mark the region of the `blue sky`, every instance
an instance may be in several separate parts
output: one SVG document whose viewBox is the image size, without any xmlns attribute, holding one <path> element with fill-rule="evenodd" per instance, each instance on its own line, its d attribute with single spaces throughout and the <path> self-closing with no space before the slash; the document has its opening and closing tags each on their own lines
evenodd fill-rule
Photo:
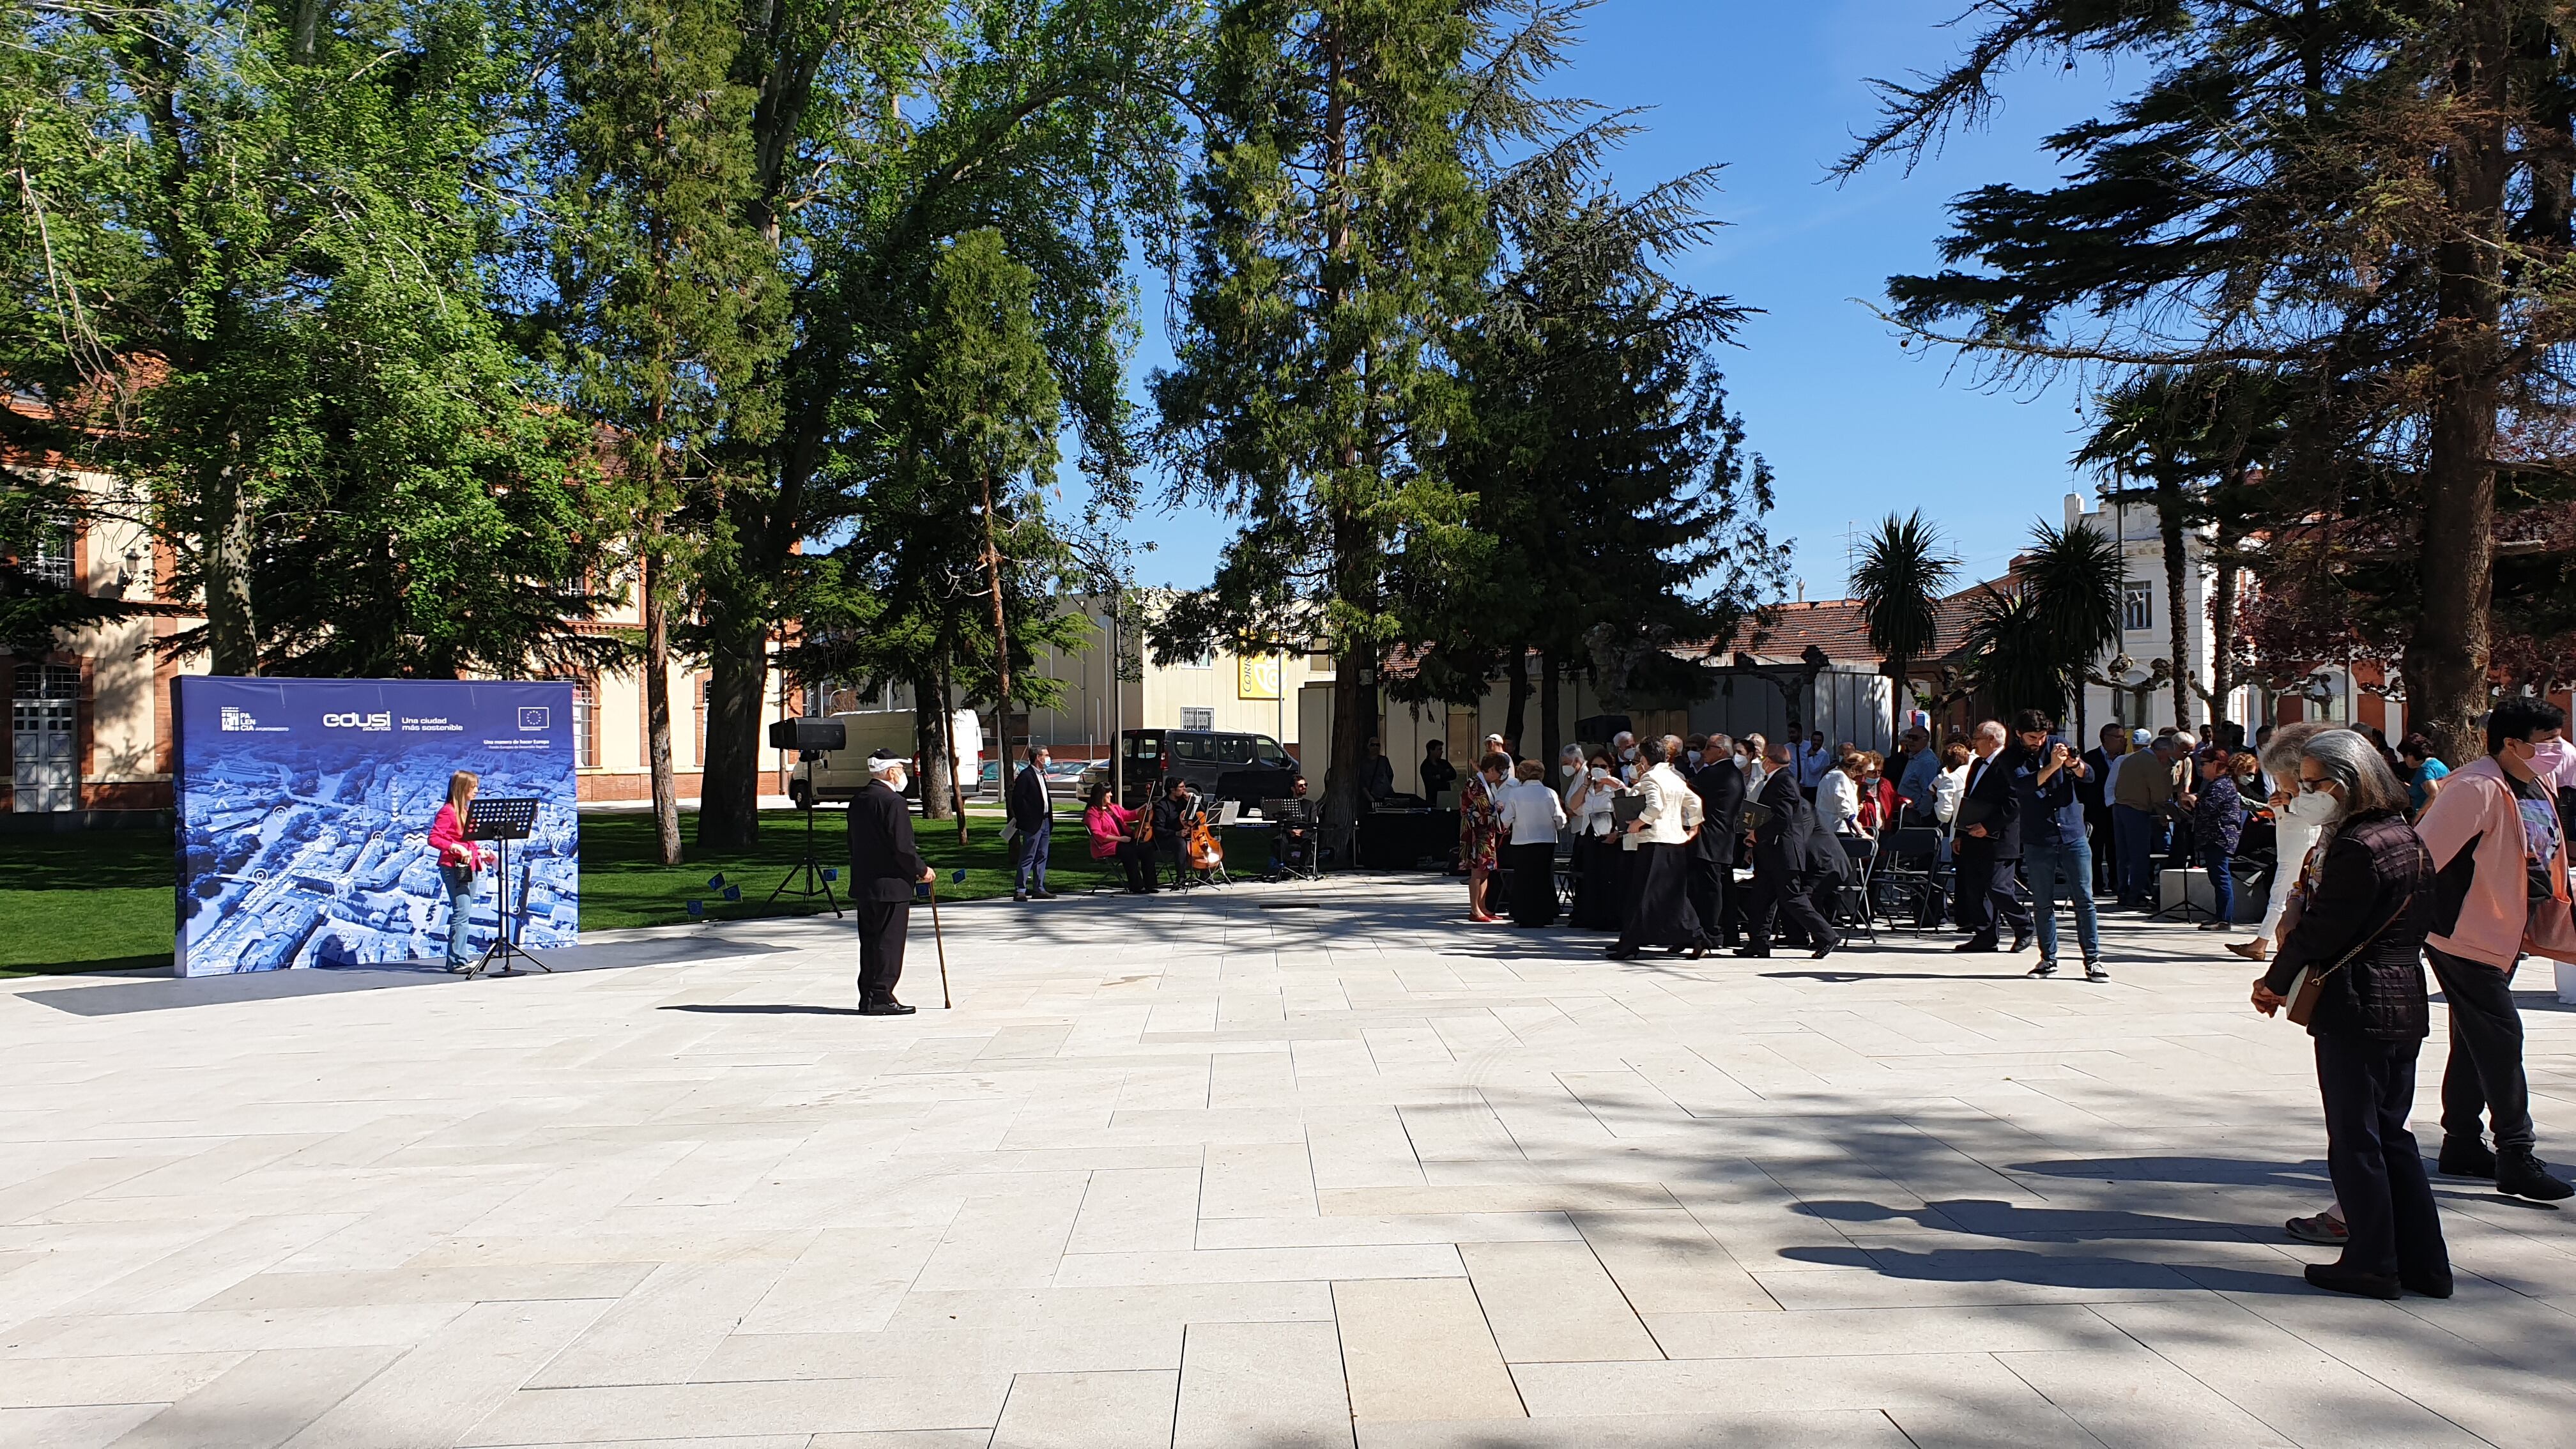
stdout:
<svg viewBox="0 0 2576 1449">
<path fill-rule="evenodd" d="M 1732 226 L 1677 268 L 1687 283 L 1760 309 L 1725 363 L 1732 400 L 1780 479 L 1773 533 L 1794 540 L 1808 598 L 1839 596 L 1844 586 L 1847 530 L 1917 505 L 1942 524 L 1974 571 L 1998 573 L 2038 517 L 2059 518 L 2065 491 L 2090 487 L 2067 467 L 2082 422 L 2071 380 L 2036 394 L 1990 395 L 1944 358 L 1900 351 L 1893 334 L 1855 299 L 1880 300 L 1889 274 L 1933 270 L 1950 198 L 1986 181 L 2047 182 L 2055 171 L 2036 139 L 2105 105 L 2116 80 L 2093 68 L 2063 74 L 2052 61 L 2014 79 L 1991 129 L 1962 137 L 1909 176 L 1892 164 L 1837 186 L 1823 173 L 1876 112 L 1864 79 L 1944 65 L 1964 38 L 1941 23 L 1963 8 L 1953 0 L 1607 0 L 1589 14 L 1584 39 L 1553 89 L 1616 107 L 1652 107 L 1613 170 L 1628 192 L 1704 164 L 1725 164 L 1712 210 Z M 1131 534 L 1158 547 L 1136 561 L 1144 583 L 1203 585 L 1232 524 L 1205 512 L 1146 509 Z M 1166 361 L 1161 277 L 1144 278 L 1150 332 L 1133 365 L 1138 379 Z"/>
</svg>

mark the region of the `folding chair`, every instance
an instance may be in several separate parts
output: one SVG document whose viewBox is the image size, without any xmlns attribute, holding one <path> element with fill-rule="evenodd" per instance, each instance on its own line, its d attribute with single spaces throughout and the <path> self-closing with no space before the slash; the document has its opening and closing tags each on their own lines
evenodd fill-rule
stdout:
<svg viewBox="0 0 2576 1449">
<path fill-rule="evenodd" d="M 1880 851 L 1873 878 L 1872 899 L 1875 910 L 1895 928 L 1922 931 L 1939 925 L 1941 896 L 1937 860 L 1940 835 L 1930 826 L 1901 826 L 1889 834 Z"/>
<path fill-rule="evenodd" d="M 1873 921 L 1877 914 L 1872 898 L 1873 877 L 1878 844 L 1868 837 L 1838 836 L 1838 840 L 1850 864 L 1842 884 L 1836 891 L 1835 926 L 1846 934 L 1854 929 L 1868 936 L 1873 947 L 1877 942 Z"/>
</svg>

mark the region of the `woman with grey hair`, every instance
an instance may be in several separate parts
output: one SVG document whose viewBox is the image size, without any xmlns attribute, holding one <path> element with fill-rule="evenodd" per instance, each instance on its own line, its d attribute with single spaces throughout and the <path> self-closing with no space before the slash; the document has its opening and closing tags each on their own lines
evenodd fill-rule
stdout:
<svg viewBox="0 0 2576 1449">
<path fill-rule="evenodd" d="M 2434 872 L 2430 855 L 2405 816 L 2407 793 L 2367 738 L 2345 728 L 2313 735 L 2300 750 L 2297 789 L 2332 802 L 2269 973 L 2252 984 L 2252 1005 L 2268 1017 L 2282 1008 L 2308 975 L 2321 985 L 2309 1022 L 2328 1138 L 2328 1165 L 2347 1232 L 2337 1262 L 2308 1264 L 2306 1281 L 2326 1290 L 2393 1300 L 2404 1290 L 2442 1299 L 2452 1295 L 2453 1280 L 2436 1205 L 2416 1140 L 2405 1124 L 2415 1097 L 2417 1056 L 2429 1028 L 2429 1006 L 2420 957 L 2434 914 Z"/>
<path fill-rule="evenodd" d="M 2267 959 L 2277 938 L 2284 911 L 2323 823 L 2335 810 L 2330 797 L 2297 790 L 2298 761 L 2308 742 L 2320 734 L 2338 728 L 2332 721 L 2305 721 L 2277 727 L 2258 755 L 2261 771 L 2273 788 L 2268 800 L 2275 826 L 2275 863 L 2270 881 L 2267 908 L 2253 940 L 2227 943 L 2229 951 L 2258 962 Z"/>
</svg>

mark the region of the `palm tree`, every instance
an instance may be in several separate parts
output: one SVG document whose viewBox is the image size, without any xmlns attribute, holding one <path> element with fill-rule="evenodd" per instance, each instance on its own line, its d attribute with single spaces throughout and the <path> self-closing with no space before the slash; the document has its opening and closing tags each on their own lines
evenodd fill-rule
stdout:
<svg viewBox="0 0 2576 1449">
<path fill-rule="evenodd" d="M 1891 512 L 1865 544 L 1849 584 L 1865 615 L 1869 645 L 1886 661 L 1885 669 L 1892 681 L 1892 736 L 1901 731 L 1910 665 L 1934 645 L 1938 629 L 1937 604 L 1955 576 L 1961 560 L 1947 554 L 1938 530 L 1916 510 L 1902 517 Z"/>
<path fill-rule="evenodd" d="M 2037 709 L 2056 719 L 2062 717 L 2070 685 L 2070 672 L 2036 600 L 2030 593 L 2005 593 L 1988 586 L 1980 591 L 1965 643 L 1969 674 L 1992 717 L 2006 720 L 2021 709 Z"/>
<path fill-rule="evenodd" d="M 2098 655 L 2120 642 L 2123 564 L 2117 542 L 2100 530 L 2081 522 L 2061 528 L 2042 521 L 2035 526 L 2032 545 L 2020 562 L 2019 572 L 2025 595 L 2074 703 L 2073 732 L 2079 743 L 2086 733 L 2084 671 Z"/>
</svg>

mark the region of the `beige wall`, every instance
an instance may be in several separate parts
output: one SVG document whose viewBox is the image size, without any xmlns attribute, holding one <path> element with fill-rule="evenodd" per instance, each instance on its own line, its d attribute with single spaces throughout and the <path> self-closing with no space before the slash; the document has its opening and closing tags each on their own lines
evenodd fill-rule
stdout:
<svg viewBox="0 0 2576 1449">
<path fill-rule="evenodd" d="M 1041 655 L 1035 671 L 1063 683 L 1066 697 L 1056 709 L 1030 711 L 1029 734 L 1062 756 L 1104 752 L 1117 728 L 1178 728 L 1184 707 L 1210 709 L 1212 729 L 1262 734 L 1293 747 L 1300 731 L 1296 694 L 1307 682 L 1333 677 L 1330 658 L 1294 650 L 1284 655 L 1284 698 L 1246 698 L 1240 658 L 1229 651 L 1212 654 L 1207 666 L 1142 664 L 1142 678 L 1112 689 L 1108 633 L 1099 621 L 1104 601 L 1086 598 L 1060 600 L 1060 612 L 1084 614 L 1092 623 L 1088 644 L 1077 652 Z M 1139 652 L 1136 639 L 1123 636 L 1119 643 L 1132 661 Z M 1260 658 L 1264 670 L 1277 667 L 1278 655 Z"/>
</svg>

